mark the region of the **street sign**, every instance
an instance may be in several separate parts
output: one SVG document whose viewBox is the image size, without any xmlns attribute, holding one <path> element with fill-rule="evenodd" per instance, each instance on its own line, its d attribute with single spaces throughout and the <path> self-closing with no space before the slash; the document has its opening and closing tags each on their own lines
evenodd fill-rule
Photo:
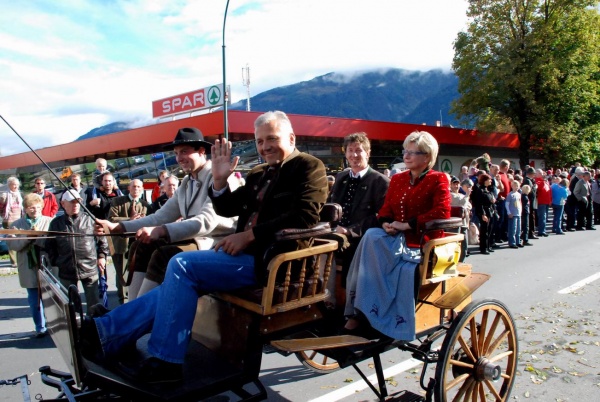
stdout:
<svg viewBox="0 0 600 402">
<path fill-rule="evenodd" d="M 223 88 L 222 84 L 218 84 L 193 91 L 158 100 L 152 102 L 153 118 L 161 117 L 199 110 L 223 105 Z"/>
</svg>

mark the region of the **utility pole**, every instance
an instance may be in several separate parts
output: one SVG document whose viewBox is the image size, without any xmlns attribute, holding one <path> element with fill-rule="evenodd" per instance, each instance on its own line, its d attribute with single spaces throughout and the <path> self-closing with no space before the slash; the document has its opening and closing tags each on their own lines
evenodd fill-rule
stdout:
<svg viewBox="0 0 600 402">
<path fill-rule="evenodd" d="M 246 88 L 247 92 L 247 102 L 246 109 L 247 111 L 251 111 L 250 97 L 250 69 L 248 63 L 245 68 L 243 66 L 242 71 L 242 78 L 243 84 Z"/>
</svg>

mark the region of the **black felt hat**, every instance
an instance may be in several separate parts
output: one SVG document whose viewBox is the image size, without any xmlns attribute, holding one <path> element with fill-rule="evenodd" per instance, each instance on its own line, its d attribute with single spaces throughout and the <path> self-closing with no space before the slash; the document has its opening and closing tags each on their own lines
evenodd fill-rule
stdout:
<svg viewBox="0 0 600 402">
<path fill-rule="evenodd" d="M 189 145 L 193 147 L 204 147 L 206 154 L 210 154 L 212 144 L 205 141 L 202 133 L 199 129 L 191 127 L 193 128 L 183 128 L 179 129 L 175 138 L 173 142 L 163 147 L 166 150 L 172 150 L 175 146 L 180 145 Z"/>
</svg>

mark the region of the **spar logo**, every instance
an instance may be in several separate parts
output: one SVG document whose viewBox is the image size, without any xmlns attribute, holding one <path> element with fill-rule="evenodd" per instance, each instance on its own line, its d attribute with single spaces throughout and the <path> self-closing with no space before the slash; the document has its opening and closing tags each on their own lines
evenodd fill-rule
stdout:
<svg viewBox="0 0 600 402">
<path fill-rule="evenodd" d="M 223 97 L 222 84 L 220 84 L 173 96 L 158 100 L 152 102 L 153 117 L 155 118 L 193 111 L 223 105 Z"/>
</svg>

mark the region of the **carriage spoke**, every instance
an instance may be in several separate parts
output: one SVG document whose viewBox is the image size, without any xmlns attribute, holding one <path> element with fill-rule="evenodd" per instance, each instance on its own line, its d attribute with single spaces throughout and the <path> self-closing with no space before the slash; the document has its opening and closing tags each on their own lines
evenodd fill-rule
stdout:
<svg viewBox="0 0 600 402">
<path fill-rule="evenodd" d="M 514 354 L 514 352 L 512 351 L 508 351 L 504 352 L 492 357 L 490 357 L 487 359 L 491 362 L 496 362 Z"/>
<path fill-rule="evenodd" d="M 445 390 L 446 388 L 446 391 L 450 390 L 460 383 L 464 381 L 471 376 L 469 375 L 471 374 L 463 374 L 457 377 L 446 385 Z"/>
<path fill-rule="evenodd" d="M 501 318 L 500 314 L 496 313 L 496 315 L 488 332 L 489 336 L 486 338 L 486 342 L 484 344 L 482 351 L 485 355 L 489 355 L 490 354 L 489 347 L 494 335 L 496 331 Z"/>
<path fill-rule="evenodd" d="M 485 310 L 482 315 L 481 322 L 479 329 L 478 347 L 479 355 L 481 355 L 485 353 L 484 345 L 486 340 L 487 340 L 485 335 L 486 333 L 487 323 L 489 312 L 489 310 Z"/>
<path fill-rule="evenodd" d="M 469 376 L 468 375 L 466 379 L 464 382 L 458 391 L 458 392 L 454 398 L 453 401 L 457 401 L 458 402 L 467 395 L 467 393 L 468 389 L 473 385 L 471 384 L 475 381 Z M 461 375 L 459 378 L 462 377 Z"/>
<path fill-rule="evenodd" d="M 452 365 L 468 368 L 472 369 L 474 368 L 474 364 L 469 363 L 454 359 L 450 359 L 449 362 Z"/>
<path fill-rule="evenodd" d="M 476 318 L 477 317 L 473 316 L 470 321 L 469 327 L 470 325 L 471 341 L 471 345 L 474 356 L 477 356 L 472 360 L 477 360 L 477 358 L 475 358 L 480 356 L 480 352 L 478 348 L 478 335 Z"/>
<path fill-rule="evenodd" d="M 491 381 L 487 380 L 484 380 L 484 382 L 489 390 L 493 395 L 495 397 L 496 401 L 500 402 L 502 399 L 502 398 L 498 393 L 498 392 Z"/>
<path fill-rule="evenodd" d="M 480 401 L 485 402 L 486 399 L 485 392 L 483 385 L 480 381 L 477 385 L 478 390 L 479 398 Z M 474 398 L 473 400 L 474 402 L 477 401 L 474 394 Z"/>
<path fill-rule="evenodd" d="M 477 359 L 473 354 L 470 347 L 467 344 L 462 335 L 461 334 L 458 338 L 458 340 L 462 348 L 472 362 L 476 362 L 478 360 Z"/>
<path fill-rule="evenodd" d="M 505 329 L 494 341 L 490 346 L 486 354 L 486 355 L 491 356 L 494 352 L 505 338 L 509 337 L 507 336 L 512 332 L 508 329 Z"/>
</svg>

